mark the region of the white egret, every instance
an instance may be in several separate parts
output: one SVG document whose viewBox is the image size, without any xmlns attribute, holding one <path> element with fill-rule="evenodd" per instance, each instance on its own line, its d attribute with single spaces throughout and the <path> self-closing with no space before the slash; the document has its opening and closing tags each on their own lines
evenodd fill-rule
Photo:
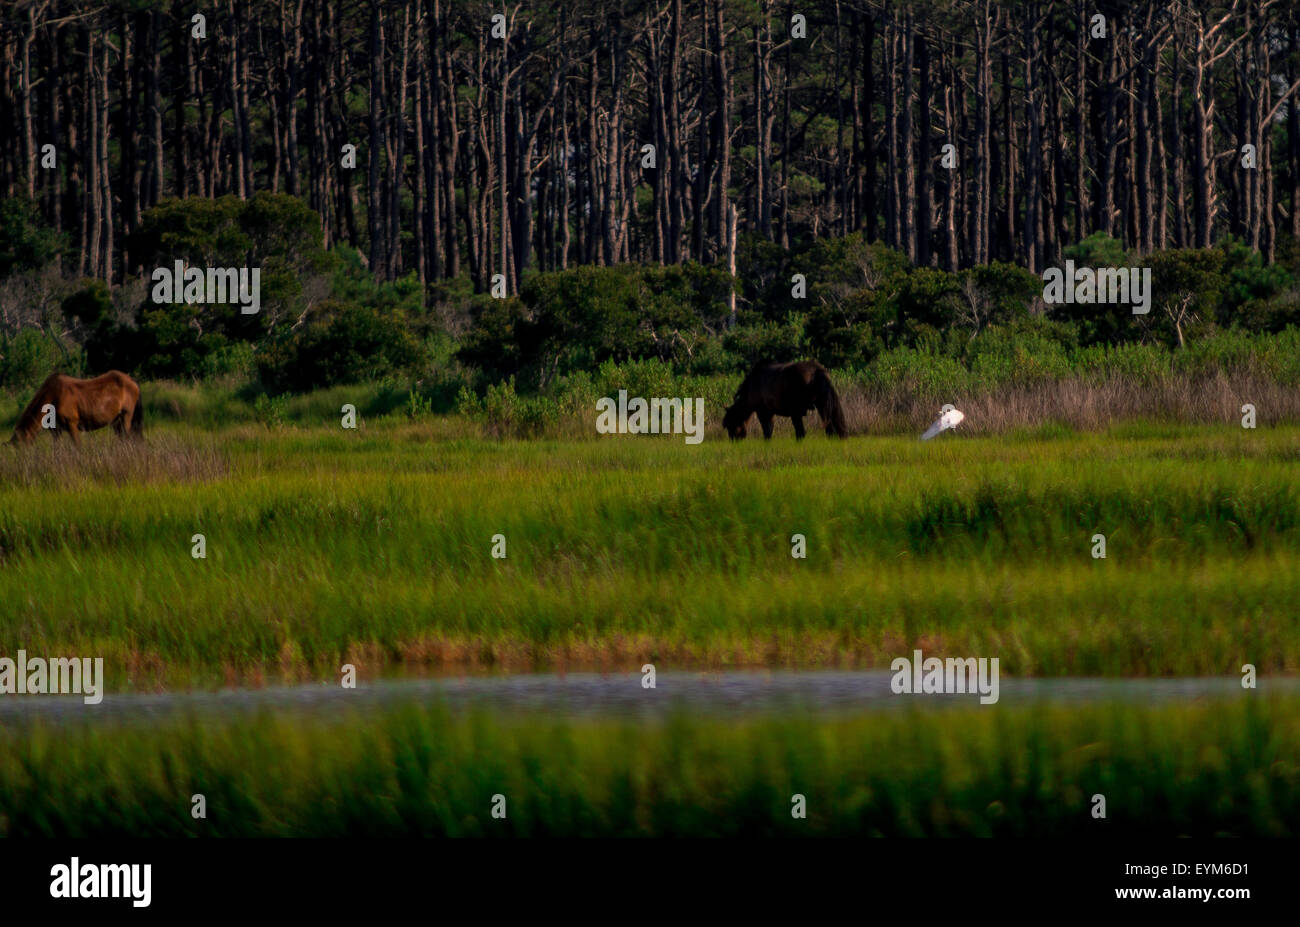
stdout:
<svg viewBox="0 0 1300 927">
<path fill-rule="evenodd" d="M 929 440 L 943 432 L 954 428 L 964 420 L 964 414 L 950 405 L 945 405 L 941 411 L 941 416 L 921 435 L 921 440 Z"/>
</svg>

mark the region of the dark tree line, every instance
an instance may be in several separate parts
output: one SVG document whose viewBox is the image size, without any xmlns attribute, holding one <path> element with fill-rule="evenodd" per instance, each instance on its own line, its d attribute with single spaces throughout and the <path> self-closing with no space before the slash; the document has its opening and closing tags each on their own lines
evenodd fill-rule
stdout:
<svg viewBox="0 0 1300 927">
<path fill-rule="evenodd" d="M 365 254 L 375 275 L 389 280 L 413 271 L 428 282 L 465 275 L 482 291 L 498 273 L 514 293 L 525 270 L 632 261 L 735 264 L 736 246 L 763 239 L 782 246 L 856 231 L 900 249 L 917 264 L 953 269 L 1002 259 L 1038 271 L 1060 260 L 1063 247 L 1100 232 L 1141 253 L 1174 246 L 1203 247 L 1232 234 L 1271 258 L 1281 235 L 1300 237 L 1300 7 L 1279 0 L 1087 2 L 900 2 L 861 0 L 536 0 L 191 0 L 187 2 L 17 0 L 0 12 L 0 121 L 11 133 L 0 158 L 0 191 L 36 201 L 48 223 L 67 234 L 66 271 L 116 282 L 144 271 L 130 249 L 142 212 L 166 197 L 249 196 L 264 189 L 301 196 L 321 218 L 326 245 L 347 242 Z"/>
</svg>

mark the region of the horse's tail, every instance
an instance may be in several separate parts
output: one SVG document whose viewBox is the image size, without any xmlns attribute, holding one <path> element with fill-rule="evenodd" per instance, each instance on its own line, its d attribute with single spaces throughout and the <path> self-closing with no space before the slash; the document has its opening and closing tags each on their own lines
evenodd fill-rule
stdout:
<svg viewBox="0 0 1300 927">
<path fill-rule="evenodd" d="M 824 423 L 827 436 L 836 435 L 842 438 L 847 437 L 847 427 L 842 403 L 825 370 L 819 368 L 815 376 L 815 383 L 818 411 Z"/>
<path fill-rule="evenodd" d="M 134 407 L 130 429 L 132 433 L 135 437 L 143 437 L 143 406 L 142 397 L 138 393 L 136 402 Z"/>
</svg>

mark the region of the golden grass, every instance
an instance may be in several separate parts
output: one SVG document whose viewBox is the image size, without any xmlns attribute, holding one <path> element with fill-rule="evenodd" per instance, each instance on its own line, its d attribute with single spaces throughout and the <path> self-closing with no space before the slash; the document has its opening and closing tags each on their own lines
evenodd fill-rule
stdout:
<svg viewBox="0 0 1300 927">
<path fill-rule="evenodd" d="M 81 484 L 162 484 L 196 482 L 218 479 L 227 473 L 228 466 L 216 436 L 192 435 L 183 438 L 167 433 L 147 435 L 144 441 L 120 440 L 109 431 L 84 436 L 80 448 L 66 438 L 55 441 L 43 435 L 28 446 L 0 446 L 0 487 L 71 487 Z"/>
<path fill-rule="evenodd" d="M 946 399 L 967 415 L 960 429 L 969 434 L 993 434 L 1057 424 L 1081 431 L 1102 431 L 1120 422 L 1140 420 L 1184 424 L 1240 424 L 1243 404 L 1254 404 L 1259 427 L 1300 420 L 1300 391 L 1255 373 L 1219 373 L 1209 378 L 1176 373 L 1146 384 L 1127 378 L 1046 380 L 1031 386 L 1007 386 Z M 852 386 L 842 392 L 851 433 L 886 434 L 924 430 L 938 415 L 939 407 L 916 391 L 892 387 L 881 390 Z"/>
</svg>

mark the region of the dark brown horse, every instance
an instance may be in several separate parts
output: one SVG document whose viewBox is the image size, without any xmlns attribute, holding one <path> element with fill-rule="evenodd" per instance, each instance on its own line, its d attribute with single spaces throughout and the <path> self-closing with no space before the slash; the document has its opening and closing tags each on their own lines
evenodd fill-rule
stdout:
<svg viewBox="0 0 1300 927">
<path fill-rule="evenodd" d="M 110 424 L 120 437 L 141 438 L 143 413 L 138 383 L 121 371 L 111 371 L 91 379 L 79 379 L 53 373 L 41 386 L 18 420 L 14 434 L 9 443 L 30 443 L 42 428 L 48 426 L 49 406 L 53 409 L 52 427 L 48 428 L 56 440 L 62 431 L 69 432 L 79 446 L 81 432 L 95 430 Z"/>
<path fill-rule="evenodd" d="M 803 415 L 816 408 L 828 436 L 847 437 L 847 431 L 842 405 L 825 369 L 816 361 L 802 361 L 793 363 L 761 363 L 755 366 L 739 387 L 733 403 L 725 412 L 722 425 L 733 440 L 745 438 L 747 431 L 747 423 L 752 414 L 757 414 L 765 439 L 772 436 L 774 415 L 791 417 L 797 438 L 802 439 L 805 434 Z"/>
</svg>

